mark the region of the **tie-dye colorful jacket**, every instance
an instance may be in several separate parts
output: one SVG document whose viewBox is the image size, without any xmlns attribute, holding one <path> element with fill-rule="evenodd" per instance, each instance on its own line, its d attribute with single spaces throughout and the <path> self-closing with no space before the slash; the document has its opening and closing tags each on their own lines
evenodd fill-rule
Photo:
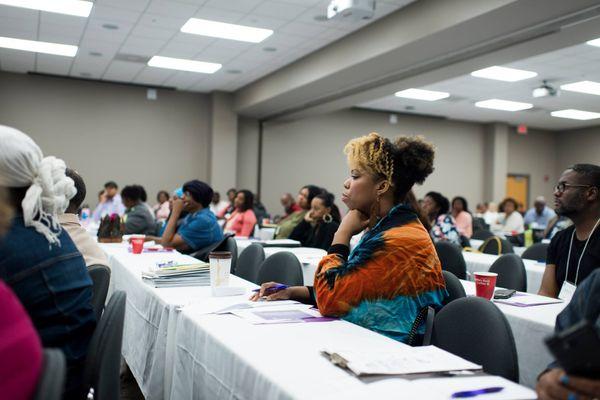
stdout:
<svg viewBox="0 0 600 400">
<path fill-rule="evenodd" d="M 439 309 L 447 293 L 439 259 L 429 234 L 420 222 L 410 206 L 403 204 L 396 206 L 381 220 L 370 231 L 366 232 L 359 243 L 348 256 L 348 246 L 334 245 L 320 263 L 315 276 L 314 289 L 319 310 L 324 315 L 341 317 L 346 320 L 400 341 L 406 341 L 409 332 L 420 309 L 426 305 Z M 420 326 L 418 333 L 422 334 L 425 326 Z"/>
</svg>

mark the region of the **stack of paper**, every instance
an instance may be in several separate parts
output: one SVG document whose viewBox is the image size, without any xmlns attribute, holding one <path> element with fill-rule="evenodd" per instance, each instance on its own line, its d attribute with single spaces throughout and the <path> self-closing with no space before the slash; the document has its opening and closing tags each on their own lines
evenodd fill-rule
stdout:
<svg viewBox="0 0 600 400">
<path fill-rule="evenodd" d="M 209 264 L 200 262 L 193 264 L 179 265 L 171 267 L 163 268 L 153 271 L 142 272 L 142 277 L 145 282 L 152 285 L 157 288 L 188 286 L 210 286 L 210 273 Z"/>
<path fill-rule="evenodd" d="M 497 303 L 506 304 L 519 307 L 527 307 L 550 304 L 560 303 L 563 301 L 560 299 L 552 298 L 533 294 L 521 293 L 517 293 L 508 299 L 495 299 L 494 302 Z"/>
</svg>

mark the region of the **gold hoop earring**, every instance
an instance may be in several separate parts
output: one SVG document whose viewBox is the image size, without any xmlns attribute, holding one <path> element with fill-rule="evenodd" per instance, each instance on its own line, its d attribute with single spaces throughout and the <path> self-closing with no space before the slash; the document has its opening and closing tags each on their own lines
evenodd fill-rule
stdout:
<svg viewBox="0 0 600 400">
<path fill-rule="evenodd" d="M 322 218 L 325 223 L 330 223 L 334 220 L 333 219 L 332 215 L 328 213 L 329 214 L 325 214 Z"/>
</svg>

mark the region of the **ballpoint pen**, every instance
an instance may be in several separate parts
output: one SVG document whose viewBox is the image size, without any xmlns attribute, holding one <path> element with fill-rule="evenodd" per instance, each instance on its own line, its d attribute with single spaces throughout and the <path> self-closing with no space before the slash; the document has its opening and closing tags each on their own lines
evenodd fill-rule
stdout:
<svg viewBox="0 0 600 400">
<path fill-rule="evenodd" d="M 265 292 L 275 292 L 286 289 L 290 286 L 283 284 L 278 284 L 273 286 L 272 286 L 265 289 Z M 260 290 L 260 288 L 256 289 L 254 289 L 253 292 L 259 292 Z"/>
<path fill-rule="evenodd" d="M 463 391 L 457 392 L 452 394 L 451 398 L 466 398 L 475 397 L 479 395 L 485 394 L 496 393 L 501 391 L 505 388 L 501 387 L 490 387 L 488 388 L 484 388 L 475 390 Z"/>
</svg>

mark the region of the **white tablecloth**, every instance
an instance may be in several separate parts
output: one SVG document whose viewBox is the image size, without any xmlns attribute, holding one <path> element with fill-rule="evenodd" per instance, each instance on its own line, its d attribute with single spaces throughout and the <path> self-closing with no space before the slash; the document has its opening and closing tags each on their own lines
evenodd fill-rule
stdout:
<svg viewBox="0 0 600 400">
<path fill-rule="evenodd" d="M 463 256 L 466 262 L 467 270 L 470 274 L 477 272 L 488 272 L 491 266 L 500 256 L 481 253 L 467 252 L 462 252 Z M 540 287 L 545 269 L 545 264 L 537 262 L 538 261 L 523 259 L 527 277 L 527 292 L 537 294 Z"/>
<path fill-rule="evenodd" d="M 556 316 L 566 307 L 565 303 L 552 304 L 529 307 L 518 307 L 499 303 L 495 303 L 506 317 L 512 329 L 519 360 L 520 384 L 534 388 L 538 376 L 553 359 L 545 346 L 543 339 L 551 335 L 554 331 Z M 461 281 L 468 295 L 475 295 L 475 283 L 468 281 Z"/>
</svg>

